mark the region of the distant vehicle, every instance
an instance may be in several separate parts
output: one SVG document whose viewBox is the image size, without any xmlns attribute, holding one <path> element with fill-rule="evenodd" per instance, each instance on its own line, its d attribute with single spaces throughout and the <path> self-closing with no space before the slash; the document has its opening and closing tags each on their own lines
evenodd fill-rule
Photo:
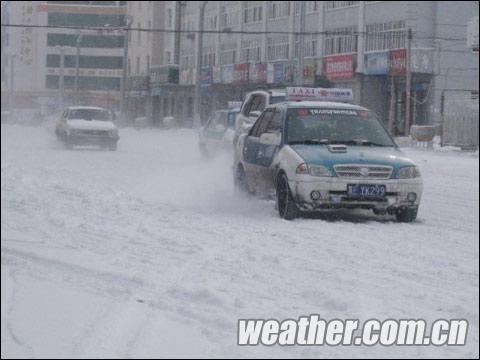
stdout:
<svg viewBox="0 0 480 360">
<path fill-rule="evenodd" d="M 284 101 L 286 96 L 285 89 L 279 89 L 277 90 L 256 90 L 248 93 L 245 97 L 236 120 L 236 138 L 243 133 L 247 133 L 253 125 L 256 120 L 261 113 L 267 106 Z"/>
<path fill-rule="evenodd" d="M 76 106 L 66 108 L 60 118 L 56 123 L 55 132 L 58 139 L 64 142 L 67 148 L 73 148 L 74 146 L 89 145 L 97 145 L 103 148 L 107 148 L 111 150 L 116 150 L 119 138 L 117 126 L 114 123 L 115 117 L 114 113 L 110 110 L 98 107 Z"/>
<path fill-rule="evenodd" d="M 205 126 L 200 129 L 199 136 L 199 145 L 201 153 L 206 156 L 215 154 L 227 150 L 232 151 L 235 128 L 235 122 L 240 110 L 239 108 L 218 110 L 210 117 Z"/>
<path fill-rule="evenodd" d="M 377 214 L 391 213 L 401 222 L 410 222 L 416 219 L 423 189 L 420 173 L 414 162 L 403 154 L 375 115 L 366 108 L 341 102 L 352 96 L 351 89 L 326 89 L 288 88 L 288 99 L 298 100 L 274 104 L 266 108 L 249 132 L 240 136 L 235 149 L 234 178 L 236 187 L 251 193 L 274 192 L 280 217 L 287 219 L 293 219 L 303 213 L 338 208 L 357 209 L 371 209 Z M 339 98 L 337 102 L 321 101 Z M 316 101 L 300 101 L 311 98 Z"/>
</svg>

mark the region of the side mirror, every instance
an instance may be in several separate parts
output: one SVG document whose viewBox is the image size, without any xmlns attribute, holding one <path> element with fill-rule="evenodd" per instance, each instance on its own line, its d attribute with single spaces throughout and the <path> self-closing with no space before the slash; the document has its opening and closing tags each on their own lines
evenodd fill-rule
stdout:
<svg viewBox="0 0 480 360">
<path fill-rule="evenodd" d="M 256 120 L 261 114 L 263 112 L 259 111 L 256 111 L 258 110 L 250 112 L 248 116 L 251 118 Z"/>
<path fill-rule="evenodd" d="M 262 135 L 261 133 L 260 140 L 259 138 L 261 144 L 268 145 L 279 146 L 281 142 L 281 138 L 280 133 L 263 133 Z"/>
</svg>

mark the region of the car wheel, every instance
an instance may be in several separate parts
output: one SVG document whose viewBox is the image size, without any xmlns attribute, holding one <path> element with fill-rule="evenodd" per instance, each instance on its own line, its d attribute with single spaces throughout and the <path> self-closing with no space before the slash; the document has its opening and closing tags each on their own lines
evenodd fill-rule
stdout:
<svg viewBox="0 0 480 360">
<path fill-rule="evenodd" d="M 277 180 L 276 189 L 276 194 L 277 206 L 279 213 L 280 217 L 287 220 L 292 220 L 298 217 L 298 209 L 296 205 L 292 196 L 291 191 L 288 184 L 288 180 L 285 174 L 281 174 Z"/>
<path fill-rule="evenodd" d="M 396 218 L 398 222 L 408 223 L 416 220 L 418 212 L 418 208 L 408 208 L 403 210 L 399 210 L 396 214 Z"/>
</svg>

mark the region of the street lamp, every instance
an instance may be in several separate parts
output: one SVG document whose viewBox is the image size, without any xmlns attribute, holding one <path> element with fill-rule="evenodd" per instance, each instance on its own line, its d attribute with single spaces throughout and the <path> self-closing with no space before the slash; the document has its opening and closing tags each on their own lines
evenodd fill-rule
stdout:
<svg viewBox="0 0 480 360">
<path fill-rule="evenodd" d="M 128 50 L 128 36 L 130 27 L 133 22 L 133 16 L 129 15 L 125 15 L 124 19 L 125 23 L 124 32 L 124 43 L 123 64 L 123 68 L 121 86 L 120 110 L 122 115 L 125 117 L 125 96 L 126 84 L 127 72 Z"/>
<path fill-rule="evenodd" d="M 77 105 L 79 102 L 78 84 L 79 80 L 79 67 L 80 49 L 80 45 L 82 40 L 83 34 L 81 34 L 79 30 L 77 33 L 76 46 L 76 54 L 75 69 L 74 90 Z"/>
<path fill-rule="evenodd" d="M 204 18 L 205 8 L 207 4 L 207 1 L 203 1 L 200 3 L 199 20 L 199 31 L 197 39 L 197 47 L 196 70 L 195 97 L 194 98 L 194 127 L 199 128 L 201 124 L 200 110 L 201 98 L 201 89 L 200 87 L 201 71 L 203 52 L 203 36 Z"/>
</svg>

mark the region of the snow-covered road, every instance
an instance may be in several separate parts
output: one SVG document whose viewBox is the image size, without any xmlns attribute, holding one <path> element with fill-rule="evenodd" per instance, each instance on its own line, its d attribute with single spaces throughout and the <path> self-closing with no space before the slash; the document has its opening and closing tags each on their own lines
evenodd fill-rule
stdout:
<svg viewBox="0 0 480 360">
<path fill-rule="evenodd" d="M 55 140 L 51 129 L 1 125 L 1 357 L 90 356 L 118 357 L 209 356 L 379 357 L 383 356 L 478 357 L 479 333 L 479 165 L 478 154 L 443 151 L 406 150 L 419 163 L 424 179 L 425 191 L 418 221 L 412 224 L 398 224 L 388 217 L 380 218 L 366 213 L 329 218 L 304 219 L 288 222 L 278 218 L 272 201 L 239 197 L 233 190 L 228 155 L 206 161 L 198 154 L 195 132 L 188 130 L 165 131 L 122 129 L 118 152 L 100 151 L 87 149 L 67 151 Z M 236 346 L 237 322 L 239 318 L 295 318 L 317 312 L 324 319 L 343 318 L 423 318 L 430 321 L 439 318 L 467 318 L 471 324 L 465 347 L 242 347 Z"/>
</svg>

